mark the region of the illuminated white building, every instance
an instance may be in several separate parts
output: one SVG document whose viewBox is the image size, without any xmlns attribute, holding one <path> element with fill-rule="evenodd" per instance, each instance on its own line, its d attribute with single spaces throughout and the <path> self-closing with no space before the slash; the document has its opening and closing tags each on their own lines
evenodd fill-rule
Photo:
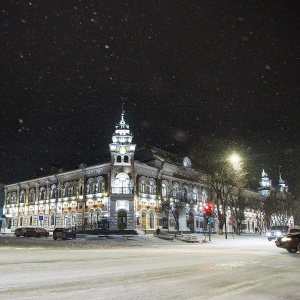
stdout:
<svg viewBox="0 0 300 300">
<path fill-rule="evenodd" d="M 191 172 L 191 161 L 186 157 L 182 158 L 154 147 L 146 146 L 136 149 L 131 131 L 122 111 L 121 118 L 112 136 L 112 142 L 109 146 L 110 156 L 110 161 L 105 163 L 93 166 L 80 165 L 79 169 L 54 174 L 4 186 L 5 196 L 4 210 L 6 227 L 11 230 L 19 226 L 42 226 L 50 230 L 62 226 L 74 226 L 78 229 L 100 229 L 107 228 L 111 231 L 118 231 L 122 230 L 151 233 L 159 228 L 170 231 L 192 232 L 202 232 L 208 229 L 203 213 L 203 205 L 209 201 L 213 201 L 214 195 L 210 195 L 204 180 L 200 183 L 193 175 L 196 171 Z M 242 229 L 251 232 L 257 227 L 264 222 L 263 215 L 259 209 L 251 207 L 252 198 L 262 203 L 272 185 L 267 175 L 263 170 L 260 193 L 244 190 L 231 197 L 241 197 L 245 199 L 246 207 L 244 211 L 237 212 L 236 207 L 228 207 L 226 225 L 229 232 L 233 229 L 234 219 L 241 215 Z M 211 218 L 211 228 L 213 232 L 217 232 L 218 222 L 217 218 Z M 207 175 L 198 173 L 199 177 Z M 281 179 L 281 185 L 285 184 Z"/>
<path fill-rule="evenodd" d="M 19 226 L 42 226 L 51 230 L 59 226 L 74 226 L 86 229 L 103 228 L 109 226 L 109 230 L 131 230 L 153 232 L 158 228 L 176 231 L 176 222 L 171 211 L 180 193 L 185 201 L 185 206 L 178 218 L 180 231 L 191 232 L 200 232 L 206 228 L 202 215 L 202 205 L 207 199 L 208 192 L 205 186 L 194 181 L 184 169 L 190 162 L 186 157 L 183 162 L 185 166 L 168 153 L 152 147 L 146 147 L 136 150 L 136 145 L 132 143 L 133 137 L 128 125 L 124 119 L 124 112 L 122 112 L 120 121 L 117 125 L 112 137 L 112 142 L 109 146 L 112 161 L 102 164 L 88 167 L 82 164 L 79 169 L 7 185 L 5 187 L 5 201 L 4 210 L 7 228 L 13 229 Z M 162 202 L 169 201 L 171 206 L 167 209 L 163 208 Z M 135 156 L 141 157 L 138 161 Z"/>
</svg>

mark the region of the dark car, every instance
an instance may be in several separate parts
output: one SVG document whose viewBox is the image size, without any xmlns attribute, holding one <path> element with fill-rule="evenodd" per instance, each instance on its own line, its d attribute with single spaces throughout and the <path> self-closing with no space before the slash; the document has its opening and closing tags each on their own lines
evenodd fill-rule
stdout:
<svg viewBox="0 0 300 300">
<path fill-rule="evenodd" d="M 19 236 L 28 237 L 39 237 L 43 236 L 48 237 L 49 235 L 49 231 L 41 227 L 23 227 L 21 228 L 17 228 L 14 233 L 15 235 L 19 237 Z"/>
<path fill-rule="evenodd" d="M 295 227 L 290 227 L 288 231 L 288 233 L 293 233 L 300 232 L 300 227 L 298 226 L 293 226 Z"/>
<path fill-rule="evenodd" d="M 277 247 L 286 249 L 289 252 L 296 253 L 297 251 L 300 252 L 300 232 L 295 232 L 297 233 L 290 233 L 282 237 L 277 238 L 275 242 L 275 243 Z"/>
<path fill-rule="evenodd" d="M 37 227 L 33 228 L 29 228 L 24 234 L 25 237 L 36 237 L 38 238 L 42 236 L 49 237 L 49 231 L 48 231 L 45 229 L 41 227 Z"/>
<path fill-rule="evenodd" d="M 281 225 L 277 225 L 279 226 L 273 226 L 267 231 L 266 236 L 267 234 L 267 239 L 270 241 L 279 237 L 281 237 L 288 233 L 289 227 L 290 226 Z"/>
<path fill-rule="evenodd" d="M 64 239 L 62 240 L 72 239 L 76 239 L 76 233 L 75 229 L 71 228 L 55 228 L 53 232 L 53 239 L 56 240 L 59 238 Z"/>
<path fill-rule="evenodd" d="M 18 237 L 22 236 L 25 237 L 26 235 L 26 231 L 31 229 L 31 227 L 19 227 L 15 229 L 14 234 L 14 235 Z"/>
</svg>

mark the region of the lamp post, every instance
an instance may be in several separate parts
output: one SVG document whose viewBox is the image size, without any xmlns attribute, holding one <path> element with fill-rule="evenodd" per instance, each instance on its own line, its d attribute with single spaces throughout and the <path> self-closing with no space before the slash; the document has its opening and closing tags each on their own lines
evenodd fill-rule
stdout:
<svg viewBox="0 0 300 300">
<path fill-rule="evenodd" d="M 233 169 L 236 173 L 240 168 L 240 163 L 241 159 L 239 155 L 235 153 L 233 153 L 228 159 L 233 168 Z M 224 206 L 224 210 L 225 224 L 224 222 L 225 230 L 225 237 L 227 240 L 227 215 L 226 210 L 225 201 L 224 198 L 222 203 Z M 223 169 L 222 171 L 222 178 L 223 176 Z M 223 181 L 223 178 L 222 179 Z"/>
</svg>

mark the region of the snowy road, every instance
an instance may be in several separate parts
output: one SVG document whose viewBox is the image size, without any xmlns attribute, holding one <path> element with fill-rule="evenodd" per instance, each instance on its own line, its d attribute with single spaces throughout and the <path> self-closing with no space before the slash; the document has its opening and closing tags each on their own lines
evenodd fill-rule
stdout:
<svg viewBox="0 0 300 300">
<path fill-rule="evenodd" d="M 3 238 L 0 242 L 1 275 L 0 290 L 1 299 L 174 299 L 300 299 L 300 254 L 291 254 L 286 251 L 275 246 L 274 241 L 270 242 L 263 236 L 255 236 L 228 238 L 213 236 L 211 242 L 205 243 L 190 244 L 178 241 L 174 242 L 159 240 L 152 236 L 142 238 L 140 243 L 128 244 L 124 246 L 109 247 L 100 247 L 89 245 L 82 247 L 51 248 L 47 247 L 41 248 L 32 245 L 26 246 L 11 246 L 9 242 L 3 245 Z"/>
</svg>

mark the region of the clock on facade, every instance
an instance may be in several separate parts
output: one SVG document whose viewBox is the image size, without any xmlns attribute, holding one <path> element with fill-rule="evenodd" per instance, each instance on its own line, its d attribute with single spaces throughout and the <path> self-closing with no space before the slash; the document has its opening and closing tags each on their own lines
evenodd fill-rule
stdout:
<svg viewBox="0 0 300 300">
<path fill-rule="evenodd" d="M 127 152 L 127 148 L 124 146 L 120 146 L 119 149 L 119 153 L 121 154 L 125 154 Z"/>
</svg>

